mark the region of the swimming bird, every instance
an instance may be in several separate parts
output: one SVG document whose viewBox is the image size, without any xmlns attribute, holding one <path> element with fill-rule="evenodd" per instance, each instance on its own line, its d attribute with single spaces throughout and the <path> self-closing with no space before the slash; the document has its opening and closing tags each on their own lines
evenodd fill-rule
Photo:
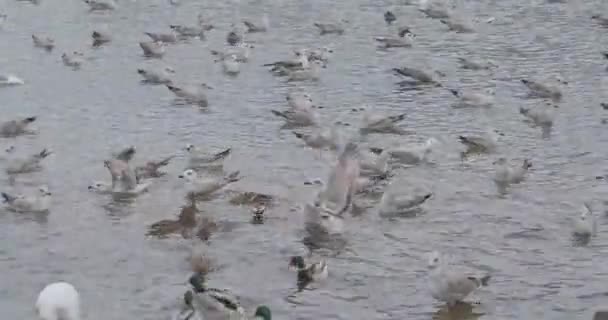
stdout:
<svg viewBox="0 0 608 320">
<path fill-rule="evenodd" d="M 28 212 L 31 213 L 39 213 L 48 212 L 50 208 L 51 202 L 51 195 L 52 195 L 47 186 L 42 185 L 38 189 L 38 194 L 34 195 L 13 195 L 3 192 L 1 194 L 4 200 L 7 205 L 7 209 L 15 212 L 24 213 Z"/>
<path fill-rule="evenodd" d="M 551 107 L 549 106 L 540 106 L 532 108 L 520 107 L 519 111 L 526 119 L 529 122 L 534 126 L 542 127 L 543 133 L 547 133 L 552 127 L 554 122 L 555 114 L 554 109 L 555 111 L 556 106 Z"/>
<path fill-rule="evenodd" d="M 142 166 L 136 166 L 135 171 L 137 181 L 141 181 L 143 179 L 158 178 L 165 175 L 166 173 L 159 171 L 159 169 L 169 164 L 170 160 L 176 156 L 172 155 L 157 161 L 150 161 L 146 162 L 146 164 Z"/>
<path fill-rule="evenodd" d="M 328 266 L 326 260 L 321 260 L 317 262 L 313 263 L 307 264 L 302 256 L 292 256 L 289 261 L 288 269 L 297 271 L 297 281 L 298 289 L 301 290 L 309 284 L 313 282 L 318 282 L 326 280 L 328 277 Z"/>
<path fill-rule="evenodd" d="M 361 134 L 378 133 L 399 134 L 403 134 L 408 133 L 396 125 L 404 120 L 406 115 L 405 113 L 391 116 L 387 116 L 379 114 L 374 114 L 367 112 L 363 115 L 361 126 L 359 130 Z"/>
<path fill-rule="evenodd" d="M 293 133 L 296 137 L 302 140 L 308 146 L 314 149 L 318 149 L 320 150 L 327 149 L 335 151 L 339 149 L 341 145 L 340 138 L 339 134 L 336 127 L 334 126 L 327 128 L 320 128 L 309 134 L 294 132 Z"/>
<path fill-rule="evenodd" d="M 434 146 L 440 142 L 435 138 L 431 137 L 428 140 L 421 144 L 415 144 L 392 148 L 388 149 L 393 159 L 402 164 L 413 165 L 426 161 Z"/>
<path fill-rule="evenodd" d="M 458 102 L 452 105 L 452 107 L 457 108 L 465 108 L 469 107 L 476 108 L 489 108 L 493 106 L 494 100 L 495 92 L 493 88 L 488 88 L 483 92 L 465 91 L 461 90 L 449 89 L 449 90 L 455 97 L 460 98 Z"/>
<path fill-rule="evenodd" d="M 463 158 L 470 154 L 490 153 L 496 151 L 499 136 L 505 136 L 501 131 L 495 130 L 490 129 L 480 135 L 474 136 L 465 136 L 463 135 L 459 136 L 459 140 L 462 144 L 466 146 L 466 150 L 461 155 Z"/>
<path fill-rule="evenodd" d="M 418 10 L 423 13 L 428 17 L 434 19 L 448 19 L 450 16 L 449 12 L 446 9 L 439 6 L 433 4 L 428 0 L 421 0 L 419 4 L 419 6 Z"/>
<path fill-rule="evenodd" d="M 21 85 L 25 84 L 24 80 L 12 74 L 0 74 L 0 87 L 14 86 Z"/>
<path fill-rule="evenodd" d="M 134 157 L 136 152 L 135 147 L 131 146 L 114 155 L 112 159 L 104 161 L 104 165 L 108 170 L 112 179 L 112 192 L 121 193 L 132 193 L 138 191 L 137 193 L 145 191 L 145 185 L 138 183 L 135 171 L 128 162 Z"/>
<path fill-rule="evenodd" d="M 573 235 L 580 237 L 588 237 L 595 236 L 597 227 L 595 217 L 592 210 L 590 205 L 588 203 L 584 203 L 583 209 L 580 215 L 574 220 L 573 229 Z"/>
<path fill-rule="evenodd" d="M 144 32 L 147 36 L 151 38 L 151 40 L 155 42 L 170 43 L 175 43 L 178 41 L 177 36 L 173 33 L 162 33 Z"/>
<path fill-rule="evenodd" d="M 191 169 L 187 169 L 181 174 L 178 177 L 188 182 L 190 191 L 194 193 L 198 197 L 207 197 L 223 188 L 229 184 L 240 180 L 239 171 L 234 171 L 223 176 L 219 178 L 206 178 L 199 176 L 195 170 Z"/>
<path fill-rule="evenodd" d="M 91 37 L 92 35 L 93 42 L 92 46 L 94 47 L 98 47 L 102 45 L 111 41 L 111 36 L 109 33 L 97 30 L 93 31 Z"/>
<path fill-rule="evenodd" d="M 321 218 L 329 218 L 330 215 L 339 216 L 344 212 L 348 210 L 352 203 L 354 196 L 357 191 L 357 179 L 359 178 L 361 169 L 358 159 L 358 146 L 350 141 L 343 149 L 338 158 L 338 160 L 327 179 L 327 183 L 324 188 L 316 197 L 315 204 L 320 210 Z"/>
<path fill-rule="evenodd" d="M 75 51 L 71 54 L 67 53 L 63 53 L 61 57 L 64 65 L 72 68 L 75 70 L 79 69 L 83 62 L 83 54 L 80 52 Z"/>
<path fill-rule="evenodd" d="M 411 78 L 415 81 L 415 84 L 433 84 L 437 86 L 442 86 L 434 80 L 432 76 L 425 72 L 421 70 L 413 68 L 407 67 L 402 67 L 400 68 L 393 68 L 392 70 L 398 75 Z"/>
<path fill-rule="evenodd" d="M 215 50 L 211 50 L 211 54 L 218 57 L 220 62 L 232 55 L 236 55 L 236 61 L 239 62 L 244 63 L 248 62 L 249 58 L 251 54 L 251 49 L 255 48 L 253 45 L 246 42 L 242 42 L 234 46 L 230 47 L 229 49 L 224 52 L 219 51 Z"/>
<path fill-rule="evenodd" d="M 467 296 L 480 287 L 489 285 L 490 275 L 479 277 L 472 276 L 452 270 L 444 263 L 443 258 L 439 252 L 434 251 L 429 254 L 429 260 L 428 264 L 429 274 L 429 287 L 432 297 L 440 301 L 446 302 L 449 306 L 453 306 L 458 302 L 462 302 Z"/>
<path fill-rule="evenodd" d="M 206 94 L 204 89 L 213 89 L 208 84 L 203 83 L 199 85 L 178 86 L 170 84 L 166 84 L 166 87 L 178 97 L 190 103 L 198 105 L 201 108 L 208 108 L 208 102 Z"/>
<path fill-rule="evenodd" d="M 44 149 L 41 152 L 31 155 L 26 158 L 19 158 L 10 160 L 9 164 L 7 165 L 6 172 L 11 175 L 27 173 L 35 172 L 41 170 L 42 166 L 41 161 L 52 153 L 50 150 Z"/>
<path fill-rule="evenodd" d="M 312 24 L 319 29 L 320 33 L 320 35 L 333 34 L 342 35 L 345 31 L 344 27 L 340 24 L 332 23 L 320 23 L 316 22 Z M 342 22 L 347 22 L 346 20 L 342 20 Z"/>
<path fill-rule="evenodd" d="M 243 24 L 247 27 L 247 33 L 254 33 L 265 32 L 267 31 L 269 27 L 269 22 L 268 17 L 265 13 L 262 18 L 262 23 L 257 25 L 251 21 L 249 20 L 243 20 Z"/>
<path fill-rule="evenodd" d="M 297 109 L 293 110 L 280 111 L 276 110 L 271 110 L 272 114 L 285 120 L 285 127 L 296 127 L 317 126 L 319 122 L 318 118 L 319 118 L 318 114 L 312 109 Z"/>
<path fill-rule="evenodd" d="M 394 214 L 398 214 L 407 213 L 412 211 L 418 208 L 433 196 L 433 194 L 429 192 L 425 192 L 412 195 L 399 196 L 393 191 L 385 191 L 382 196 L 379 207 L 379 212 L 381 215 Z"/>
<path fill-rule="evenodd" d="M 80 297 L 78 292 L 71 283 L 63 282 L 55 282 L 44 287 L 39 294 L 35 304 L 35 307 L 37 315 L 41 320 L 80 320 Z"/>
<path fill-rule="evenodd" d="M 305 50 L 304 52 L 306 53 L 308 61 L 313 61 L 317 60 L 323 62 L 324 64 L 328 63 L 329 60 L 334 51 L 334 50 L 328 47 L 323 47 L 319 48 L 310 50 Z"/>
<path fill-rule="evenodd" d="M 171 74 L 175 73 L 174 69 L 170 67 L 165 67 L 163 68 L 138 68 L 137 71 L 143 78 L 143 83 L 156 84 L 172 84 Z"/>
<path fill-rule="evenodd" d="M 452 17 L 453 18 L 447 18 L 439 19 L 440 22 L 448 27 L 450 31 L 453 31 L 459 33 L 471 33 L 475 32 L 475 31 L 472 25 L 461 20 L 458 20 Z"/>
<path fill-rule="evenodd" d="M 458 57 L 457 59 L 462 69 L 471 70 L 486 70 L 491 69 L 497 67 L 494 63 L 490 61 L 486 62 L 477 61 L 473 60 L 463 57 Z"/>
<path fill-rule="evenodd" d="M 385 49 L 392 48 L 407 48 L 412 47 L 412 44 L 413 34 L 410 33 L 408 38 L 399 38 L 377 37 L 373 38 L 378 42 L 380 47 Z"/>
<path fill-rule="evenodd" d="M 296 56 L 296 60 L 291 60 L 279 61 L 271 63 L 265 64 L 262 66 L 272 66 L 271 71 L 276 73 L 280 75 L 285 75 L 289 70 L 293 70 L 304 69 L 309 67 L 310 63 L 306 54 L 304 50 L 299 50 L 294 52 Z"/>
<path fill-rule="evenodd" d="M 600 26 L 607 27 L 608 29 L 608 18 L 605 17 L 599 14 L 596 14 L 591 16 L 591 19 L 596 21 Z"/>
<path fill-rule="evenodd" d="M 204 40 L 205 38 L 205 29 L 201 26 L 192 26 L 174 25 L 170 25 L 170 28 L 176 32 L 179 36 L 182 39 L 195 38 L 199 38 L 200 40 Z"/>
<path fill-rule="evenodd" d="M 34 122 L 38 118 L 35 116 L 31 116 L 29 117 L 7 121 L 0 124 L 0 137 L 6 138 L 15 137 L 21 135 L 28 134 L 32 134 L 36 132 L 28 129 L 29 125 Z"/>
<path fill-rule="evenodd" d="M 32 34 L 32 39 L 35 47 L 42 48 L 48 51 L 52 51 L 55 45 L 54 41 L 52 38 L 39 36 Z"/>
<path fill-rule="evenodd" d="M 390 159 L 391 155 L 388 150 L 384 150 L 379 154 L 377 155 L 371 152 L 361 150 L 359 154 L 360 172 L 361 176 L 385 176 L 388 174 L 390 167 L 388 161 Z"/>
<path fill-rule="evenodd" d="M 197 216 L 199 212 L 198 208 L 196 206 L 196 201 L 195 196 L 192 194 L 188 196 L 189 200 L 189 205 L 182 207 L 182 208 L 177 220 L 161 220 L 149 226 L 149 229 L 146 235 L 151 236 L 164 237 L 176 233 L 180 233 L 185 238 L 190 238 L 194 228 L 197 226 Z"/>
<path fill-rule="evenodd" d="M 189 282 L 192 288 L 193 296 L 193 305 L 200 313 L 204 315 L 204 319 L 215 319 L 220 320 L 241 319 L 245 316 L 245 312 L 237 298 L 230 291 L 223 289 L 210 288 L 207 286 L 205 276 L 201 273 L 195 273 L 190 277 Z"/>
<path fill-rule="evenodd" d="M 315 108 L 314 104 L 310 95 L 306 93 L 301 93 L 289 92 L 286 96 L 286 100 L 289 107 L 293 110 L 310 110 Z"/>
<path fill-rule="evenodd" d="M 84 0 L 84 2 L 88 4 L 90 8 L 90 11 L 111 11 L 116 9 L 116 4 L 114 0 Z"/>
<path fill-rule="evenodd" d="M 235 76 L 240 73 L 240 63 L 239 63 L 237 55 L 233 54 L 232 54 L 222 60 L 222 65 L 223 71 L 228 75 Z"/>
<path fill-rule="evenodd" d="M 145 57 L 154 58 L 162 58 L 165 52 L 165 48 L 163 43 L 151 42 L 139 42 L 139 45 L 142 50 Z"/>
<path fill-rule="evenodd" d="M 390 25 L 391 24 L 397 20 L 395 14 L 390 11 L 386 11 L 384 14 L 384 19 L 386 23 Z"/>
<path fill-rule="evenodd" d="M 325 68 L 325 66 L 321 61 L 316 60 L 311 62 L 308 68 L 297 69 L 293 70 L 286 70 L 287 81 L 291 82 L 292 81 L 303 81 L 310 80 L 315 81 L 319 80 L 319 68 Z"/>
<path fill-rule="evenodd" d="M 562 98 L 562 94 L 558 87 L 551 86 L 532 80 L 522 79 L 521 78 L 521 82 L 528 88 L 530 92 L 529 96 L 534 97 L 553 100 L 551 101 L 555 102 L 559 102 Z M 558 83 L 567 84 L 567 83 L 560 79 L 556 79 Z"/>
<path fill-rule="evenodd" d="M 185 148 L 189 155 L 188 162 L 188 168 L 193 169 L 200 169 L 208 167 L 213 167 L 222 166 L 224 161 L 231 153 L 231 147 L 218 152 L 212 153 L 203 150 L 199 150 L 195 145 L 191 144 L 187 144 Z"/>
<path fill-rule="evenodd" d="M 501 192 L 505 192 L 507 187 L 512 184 L 516 184 L 520 183 L 525 179 L 526 175 L 531 167 L 532 167 L 532 163 L 528 159 L 524 159 L 522 164 L 514 167 L 510 166 L 505 158 L 501 156 L 495 163 L 496 171 L 493 180 Z"/>
</svg>

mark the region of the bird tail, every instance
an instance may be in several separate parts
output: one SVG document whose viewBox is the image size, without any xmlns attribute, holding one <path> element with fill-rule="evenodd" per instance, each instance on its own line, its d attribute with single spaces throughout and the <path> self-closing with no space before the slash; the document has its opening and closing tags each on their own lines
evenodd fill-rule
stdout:
<svg viewBox="0 0 608 320">
<path fill-rule="evenodd" d="M 213 159 L 215 160 L 213 161 L 218 160 L 227 157 L 231 152 L 231 148 L 227 148 L 227 149 L 218 153 L 214 155 Z"/>
<path fill-rule="evenodd" d="M 271 110 L 272 113 L 276 116 L 281 117 L 287 119 L 288 119 L 287 115 L 285 113 L 275 110 Z"/>
<path fill-rule="evenodd" d="M 490 274 L 485 276 L 479 279 L 481 287 L 482 286 L 487 286 L 491 278 Z"/>
<path fill-rule="evenodd" d="M 389 119 L 393 122 L 398 122 L 404 120 L 406 115 L 405 113 L 402 114 L 394 116 L 390 116 Z"/>
<path fill-rule="evenodd" d="M 43 159 L 50 155 L 51 153 L 52 155 L 52 151 L 48 150 L 46 148 L 44 149 L 38 154 L 38 158 Z"/>
<path fill-rule="evenodd" d="M 305 134 L 300 133 L 293 131 L 295 132 L 292 132 L 297 138 L 302 139 L 303 139 L 304 135 Z"/>
</svg>

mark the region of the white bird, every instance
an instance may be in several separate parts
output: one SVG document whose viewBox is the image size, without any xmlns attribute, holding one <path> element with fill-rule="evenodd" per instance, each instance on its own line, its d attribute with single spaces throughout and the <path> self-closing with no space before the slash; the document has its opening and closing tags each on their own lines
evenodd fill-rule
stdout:
<svg viewBox="0 0 608 320">
<path fill-rule="evenodd" d="M 192 169 L 187 169 L 180 175 L 178 177 L 187 181 L 189 185 L 189 191 L 194 193 L 198 197 L 203 197 L 208 196 L 224 187 L 229 184 L 240 180 L 239 171 L 235 171 L 225 175 L 225 176 L 218 178 L 208 178 L 200 177 L 196 171 Z"/>
<path fill-rule="evenodd" d="M 314 149 L 324 150 L 322 149 L 337 150 L 341 145 L 341 138 L 335 126 L 327 128 L 319 128 L 312 133 L 308 134 L 293 132 L 295 136 L 305 142 L 306 145 Z"/>
<path fill-rule="evenodd" d="M 12 74 L 0 74 L 0 87 L 13 86 L 21 85 L 25 84 L 24 80 Z"/>
<path fill-rule="evenodd" d="M 418 208 L 423 204 L 429 199 L 431 198 L 433 194 L 429 192 L 427 192 L 411 195 L 398 197 L 395 192 L 391 191 L 385 191 L 382 196 L 379 207 L 379 212 L 381 215 L 388 214 L 393 214 L 406 213 Z"/>
<path fill-rule="evenodd" d="M 467 296 L 477 289 L 483 286 L 487 286 L 490 279 L 489 275 L 480 278 L 472 276 L 452 270 L 448 270 L 449 266 L 445 264 L 442 257 L 438 252 L 435 251 L 429 254 L 428 269 L 429 267 L 429 287 L 432 297 L 440 301 L 446 302 L 449 306 L 453 306 L 458 302 L 462 302 Z"/>
<path fill-rule="evenodd" d="M 307 68 L 298 69 L 292 70 L 287 70 L 287 81 L 291 82 L 292 81 L 303 81 L 310 80 L 315 81 L 319 80 L 319 72 L 320 68 L 326 68 L 321 61 L 316 60 L 311 62 Z"/>
<path fill-rule="evenodd" d="M 40 186 L 38 189 L 38 194 L 34 195 L 13 195 L 3 192 L 1 194 L 9 210 L 22 213 L 24 212 L 39 213 L 46 212 L 50 209 L 51 201 L 51 193 L 47 186 Z"/>
<path fill-rule="evenodd" d="M 499 189 L 499 191 L 505 191 L 505 188 L 512 184 L 516 184 L 520 183 L 525 179 L 526 175 L 531 167 L 532 167 L 532 163 L 527 159 L 524 160 L 522 164 L 514 167 L 510 166 L 505 158 L 501 157 L 495 162 L 496 170 L 493 180 Z"/>
<path fill-rule="evenodd" d="M 465 108 L 469 107 L 476 108 L 489 108 L 493 106 L 495 93 L 494 89 L 489 88 L 481 92 L 466 91 L 450 89 L 449 90 L 455 97 L 459 98 L 459 102 L 451 106 L 457 108 Z"/>
<path fill-rule="evenodd" d="M 144 32 L 147 36 L 151 38 L 151 40 L 155 42 L 170 43 L 175 43 L 178 41 L 177 36 L 173 33 L 172 32 L 168 33 L 162 33 Z"/>
<path fill-rule="evenodd" d="M 134 146 L 131 146 L 114 155 L 112 159 L 104 161 L 104 165 L 108 170 L 111 176 L 112 182 L 112 192 L 118 194 L 128 194 L 128 195 L 141 193 L 147 190 L 148 184 L 144 183 L 139 183 L 135 170 L 129 163 L 135 155 L 136 151 Z"/>
<path fill-rule="evenodd" d="M 306 93 L 302 94 L 291 92 L 287 94 L 286 99 L 290 108 L 294 110 L 309 110 L 314 108 L 314 104 L 310 95 Z"/>
<path fill-rule="evenodd" d="M 56 282 L 48 285 L 40 292 L 36 301 L 35 306 L 37 316 L 42 320 L 80 320 L 80 296 L 74 286 L 66 282 Z"/>
<path fill-rule="evenodd" d="M 74 69 L 79 69 L 81 65 L 83 62 L 83 54 L 79 52 L 75 51 L 71 54 L 67 53 L 63 53 L 61 57 L 64 65 L 70 67 Z"/>
<path fill-rule="evenodd" d="M 239 64 L 238 58 L 236 54 L 232 54 L 222 60 L 222 64 L 223 70 L 226 74 L 234 76 L 238 74 L 240 71 L 240 62 Z"/>
<path fill-rule="evenodd" d="M 162 58 L 165 52 L 165 48 L 164 43 L 152 42 L 139 42 L 139 45 L 142 50 L 145 57 L 156 58 Z"/>
<path fill-rule="evenodd" d="M 251 50 L 255 47 L 251 44 L 243 41 L 239 43 L 235 46 L 231 46 L 224 52 L 219 51 L 215 50 L 211 50 L 211 54 L 218 57 L 220 62 L 232 55 L 236 55 L 236 61 L 243 63 L 248 62 L 251 54 Z"/>
<path fill-rule="evenodd" d="M 272 114 L 273 114 L 284 119 L 287 127 L 296 127 L 317 126 L 319 122 L 319 117 L 314 109 L 297 109 L 295 110 L 279 111 L 275 110 L 271 110 Z"/>
<path fill-rule="evenodd" d="M 172 25 L 171 26 L 170 24 L 170 28 L 176 32 L 179 36 L 181 39 L 196 38 L 203 40 L 205 39 L 205 33 L 204 35 L 205 29 L 203 25 L 195 26 Z"/>
<path fill-rule="evenodd" d="M 358 147 L 352 142 L 346 145 L 341 153 L 335 166 L 330 174 L 324 189 L 318 194 L 315 203 L 320 209 L 334 215 L 339 215 L 348 210 L 352 203 L 353 198 L 358 189 L 357 181 L 360 175 L 361 170 L 358 158 Z"/>
<path fill-rule="evenodd" d="M 414 165 L 426 161 L 429 155 L 432 151 L 434 146 L 440 142 L 436 138 L 432 137 L 426 141 L 422 144 L 415 144 L 398 147 L 394 148 L 390 148 L 389 151 L 393 159 L 394 159 L 399 163 L 409 165 Z"/>
<path fill-rule="evenodd" d="M 389 165 L 388 161 L 391 155 L 388 150 L 383 150 L 381 153 L 377 155 L 369 151 L 364 151 L 362 150 L 359 154 L 359 160 L 361 172 L 361 176 L 374 176 L 378 175 L 383 176 L 387 174 L 389 170 Z"/>
<path fill-rule="evenodd" d="M 165 86 L 179 98 L 183 99 L 189 103 L 195 104 L 202 108 L 208 108 L 208 102 L 205 90 L 213 88 L 204 83 L 198 85 L 179 86 L 168 84 Z"/>
<path fill-rule="evenodd" d="M 32 34 L 32 39 L 35 47 L 42 48 L 48 51 L 52 51 L 55 45 L 54 41 L 52 38 L 39 36 Z"/>
<path fill-rule="evenodd" d="M 29 173 L 41 170 L 42 166 L 41 161 L 51 154 L 52 152 L 44 148 L 42 151 L 29 156 L 25 158 L 18 158 L 10 160 L 8 166 L 7 164 L 6 172 L 11 175 L 18 174 Z"/>
<path fill-rule="evenodd" d="M 210 153 L 203 150 L 199 150 L 197 147 L 192 144 L 187 144 L 185 148 L 189 155 L 188 164 L 188 168 L 193 169 L 199 169 L 207 167 L 221 167 L 225 159 L 229 156 L 231 152 L 231 147 L 216 153 Z"/>
<path fill-rule="evenodd" d="M 312 227 L 313 230 L 317 230 L 319 226 L 323 232 L 330 234 L 339 234 L 343 232 L 344 228 L 344 220 L 342 216 L 334 213 L 330 210 L 325 209 L 317 206 L 314 206 L 310 204 L 306 204 L 303 211 L 305 219 L 305 223 L 308 228 Z"/>
<path fill-rule="evenodd" d="M 529 96 L 534 97 L 553 100 L 551 101 L 555 102 L 559 102 L 562 98 L 562 94 L 559 88 L 555 86 L 553 86 L 536 81 L 524 79 L 521 79 L 521 82 L 530 90 Z M 556 78 L 557 83 L 562 84 L 568 84 L 560 78 Z"/>
<path fill-rule="evenodd" d="M 90 8 L 90 11 L 108 11 L 115 10 L 116 8 L 116 3 L 112 0 L 84 0 L 84 2 L 88 4 Z"/>
<path fill-rule="evenodd" d="M 278 61 L 276 62 L 264 64 L 263 66 L 270 66 L 272 67 L 270 71 L 278 75 L 282 76 L 287 75 L 290 70 L 297 70 L 306 69 L 310 67 L 310 62 L 307 55 L 305 50 L 298 50 L 293 52 L 297 57 L 293 60 Z"/>
<path fill-rule="evenodd" d="M 497 148 L 499 136 L 505 136 L 501 131 L 489 129 L 481 135 L 477 136 L 459 136 L 459 140 L 462 144 L 466 146 L 466 150 L 462 154 L 463 158 L 470 154 L 493 153 Z"/>
<path fill-rule="evenodd" d="M 175 73 L 174 69 L 170 67 L 165 67 L 163 68 L 141 68 L 137 69 L 138 74 L 139 74 L 145 79 L 143 80 L 145 83 L 156 84 L 172 84 L 171 75 Z"/>
<path fill-rule="evenodd" d="M 402 129 L 398 127 L 397 128 L 397 124 L 405 119 L 405 114 L 401 114 L 393 116 L 388 116 L 377 114 L 365 113 L 362 119 L 362 123 L 360 129 L 361 134 L 376 133 L 404 134 L 407 133 Z"/>
<path fill-rule="evenodd" d="M 420 0 L 419 2 L 419 6 L 418 10 L 423 13 L 428 17 L 434 19 L 448 19 L 450 16 L 449 11 L 444 8 L 440 6 L 435 5 L 435 4 L 428 0 Z"/>
<path fill-rule="evenodd" d="M 579 217 L 574 220 L 573 231 L 573 235 L 581 237 L 588 237 L 595 236 L 597 227 L 595 217 L 591 208 L 589 204 L 584 203 L 583 210 Z"/>
<path fill-rule="evenodd" d="M 305 51 L 307 52 L 307 58 L 309 61 L 313 61 L 317 60 L 322 62 L 326 64 L 329 60 L 334 51 L 331 48 L 327 47 L 322 47 L 315 49 Z"/>
<path fill-rule="evenodd" d="M 457 58 L 460 64 L 462 69 L 471 70 L 485 70 L 493 68 L 497 67 L 496 66 L 493 62 L 489 61 L 485 62 L 477 61 L 462 57 Z"/>
<path fill-rule="evenodd" d="M 542 128 L 549 128 L 553 126 L 555 115 L 554 111 L 555 107 L 543 106 L 538 106 L 540 107 L 530 108 L 520 107 L 519 112 L 530 122 L 535 126 L 538 126 Z"/>
</svg>

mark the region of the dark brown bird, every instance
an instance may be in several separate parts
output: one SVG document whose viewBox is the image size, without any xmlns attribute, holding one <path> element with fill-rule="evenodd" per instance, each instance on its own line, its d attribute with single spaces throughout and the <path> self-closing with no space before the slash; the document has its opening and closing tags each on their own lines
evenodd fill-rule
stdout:
<svg viewBox="0 0 608 320">
<path fill-rule="evenodd" d="M 184 238 L 188 238 L 191 237 L 192 230 L 196 227 L 197 221 L 196 216 L 198 212 L 193 194 L 189 194 L 188 197 L 190 204 L 182 208 L 177 220 L 161 220 L 151 225 L 147 234 L 149 236 L 155 236 L 163 238 L 171 234 L 181 233 Z"/>
</svg>

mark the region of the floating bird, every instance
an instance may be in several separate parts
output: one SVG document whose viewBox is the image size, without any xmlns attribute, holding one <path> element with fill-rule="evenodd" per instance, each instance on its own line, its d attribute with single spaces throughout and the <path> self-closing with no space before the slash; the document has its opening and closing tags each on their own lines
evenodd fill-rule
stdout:
<svg viewBox="0 0 608 320">
<path fill-rule="evenodd" d="M 33 172 L 40 171 L 42 167 L 41 161 L 52 153 L 50 150 L 44 149 L 41 152 L 33 154 L 26 158 L 11 159 L 5 171 L 9 174 L 13 175 Z"/>
<path fill-rule="evenodd" d="M 466 23 L 463 21 L 459 21 L 453 18 L 445 18 L 443 19 L 439 19 L 440 22 L 448 27 L 450 31 L 453 31 L 459 33 L 471 33 L 475 32 L 475 31 L 471 25 Z"/>
<path fill-rule="evenodd" d="M 141 68 L 137 69 L 138 74 L 139 74 L 144 78 L 143 82 L 151 84 L 172 84 L 171 74 L 175 73 L 174 69 L 170 67 L 165 67 L 163 68 Z"/>
<path fill-rule="evenodd" d="M 42 48 L 48 51 L 52 51 L 55 45 L 53 39 L 49 37 L 45 37 L 39 36 L 32 34 L 32 39 L 35 47 Z"/>
<path fill-rule="evenodd" d="M 63 282 L 55 282 L 46 286 L 39 294 L 35 304 L 36 313 L 41 320 L 80 320 L 80 297 L 78 292 L 71 283 Z"/>
<path fill-rule="evenodd" d="M 411 78 L 415 81 L 416 84 L 433 84 L 437 86 L 442 86 L 432 78 L 432 76 L 425 72 L 418 69 L 407 67 L 402 67 L 400 68 L 393 68 L 392 70 L 398 75 Z"/>
<path fill-rule="evenodd" d="M 21 85 L 25 84 L 24 80 L 12 74 L 0 74 L 0 87 L 15 86 Z"/>
<path fill-rule="evenodd" d="M 595 236 L 597 227 L 595 217 L 591 208 L 589 204 L 585 203 L 584 204 L 583 210 L 580 216 L 575 219 L 573 229 L 573 235 L 580 237 L 588 237 Z"/>
<path fill-rule="evenodd" d="M 90 8 L 90 11 L 111 11 L 116 9 L 116 3 L 112 0 L 84 0 L 84 2 L 88 4 Z"/>
<path fill-rule="evenodd" d="M 497 130 L 488 130 L 481 135 L 477 136 L 459 136 L 459 141 L 467 147 L 466 151 L 461 154 L 464 158 L 465 157 L 470 154 L 490 153 L 495 151 L 497 147 L 498 137 L 504 135 L 503 133 Z"/>
<path fill-rule="evenodd" d="M 51 202 L 51 195 L 52 195 L 47 186 L 42 186 L 38 188 L 38 195 L 13 195 L 3 192 L 1 194 L 6 204 L 8 209 L 15 212 L 24 213 L 41 213 L 48 212 L 50 208 Z"/>
<path fill-rule="evenodd" d="M 0 123 L 0 137 L 6 138 L 13 137 L 26 134 L 32 134 L 36 132 L 32 130 L 28 130 L 29 125 L 34 122 L 38 118 L 36 116 L 33 116 L 20 119 L 7 121 L 3 123 Z"/>
<path fill-rule="evenodd" d="M 175 85 L 170 84 L 166 84 L 166 87 L 178 97 L 190 103 L 198 105 L 201 108 L 208 108 L 208 102 L 206 94 L 204 89 L 211 89 L 213 88 L 204 83 L 198 85 L 194 85 L 179 87 Z"/>
<path fill-rule="evenodd" d="M 362 134 L 377 133 L 399 134 L 403 134 L 408 133 L 396 125 L 404 120 L 406 115 L 405 113 L 392 116 L 388 116 L 376 114 L 364 113 L 361 126 L 359 130 Z"/>
<path fill-rule="evenodd" d="M 552 100 L 554 102 L 558 102 L 562 99 L 562 95 L 561 91 L 557 88 L 552 86 L 546 85 L 542 83 L 531 80 L 521 79 L 521 82 L 529 89 L 531 97 L 534 97 Z M 564 84 L 568 84 L 561 79 L 557 79 L 558 82 Z"/>
<path fill-rule="evenodd" d="M 314 23 L 313 25 L 317 27 L 320 31 L 320 35 L 333 34 L 342 35 L 345 31 L 343 26 L 339 24 L 331 23 Z M 344 20 L 342 20 L 342 22 L 347 22 Z"/>
<path fill-rule="evenodd" d="M 248 20 L 243 20 L 243 24 L 247 27 L 247 33 L 253 33 L 266 32 L 269 28 L 269 22 L 268 17 L 265 13 L 262 18 L 262 22 L 261 25 L 257 25 L 252 22 Z"/>
<path fill-rule="evenodd" d="M 312 282 L 318 282 L 326 280 L 328 277 L 328 266 L 325 260 L 321 260 L 317 262 L 313 263 L 307 265 L 303 257 L 301 256 L 291 256 L 288 266 L 289 269 L 297 271 L 297 281 L 298 289 L 301 290 L 305 287 Z"/>
<path fill-rule="evenodd" d="M 401 197 L 400 197 L 394 192 L 385 191 L 387 192 L 384 192 L 380 201 L 379 210 L 380 215 L 395 214 L 401 214 L 410 212 L 413 210 L 418 208 L 433 196 L 433 194 L 429 192 L 424 192 L 424 193 Z"/>
<path fill-rule="evenodd" d="M 493 180 L 499 189 L 500 192 L 504 193 L 506 190 L 506 188 L 512 184 L 516 184 L 521 183 L 525 179 L 526 175 L 531 167 L 532 167 L 532 163 L 527 159 L 523 160 L 522 164 L 514 167 L 510 166 L 505 158 L 501 157 L 495 162 L 496 170 Z"/>
<path fill-rule="evenodd" d="M 161 168 L 168 165 L 171 159 L 172 159 L 176 156 L 172 155 L 157 161 L 148 161 L 145 165 L 136 167 L 135 170 L 137 181 L 141 181 L 143 179 L 158 178 L 166 174 L 158 170 Z"/>
<path fill-rule="evenodd" d="M 209 153 L 205 151 L 199 149 L 192 144 L 188 144 L 185 148 L 189 155 L 188 164 L 188 168 L 193 169 L 199 169 L 207 167 L 223 166 L 223 161 L 231 154 L 231 148 L 228 148 L 219 152 L 213 153 Z"/>
<path fill-rule="evenodd" d="M 139 42 L 139 45 L 143 51 L 143 53 L 145 57 L 156 58 L 162 58 L 165 52 L 165 49 L 163 43 L 151 42 Z"/>
<path fill-rule="evenodd" d="M 469 107 L 478 108 L 489 108 L 493 106 L 495 93 L 494 89 L 488 87 L 484 93 L 480 92 L 473 92 L 451 89 L 448 90 L 456 97 L 459 98 L 458 103 L 452 105 L 452 107 L 459 108 L 465 108 Z"/>
<path fill-rule="evenodd" d="M 83 58 L 82 60 L 83 55 L 82 53 L 75 51 L 71 54 L 67 53 L 63 53 L 61 57 L 64 65 L 72 68 L 75 70 L 79 69 L 83 62 Z"/>
<path fill-rule="evenodd" d="M 208 178 L 200 177 L 196 171 L 192 169 L 188 169 L 178 176 L 178 177 L 187 181 L 190 186 L 190 192 L 192 192 L 198 197 L 207 197 L 223 188 L 229 184 L 240 180 L 239 171 L 235 171 L 225 175 L 225 176 L 218 178 Z"/>
<path fill-rule="evenodd" d="M 199 26 L 193 27 L 193 26 L 171 25 L 170 24 L 170 28 L 179 34 L 180 38 L 184 39 L 193 38 L 199 38 L 200 40 L 204 40 L 205 38 L 205 30 L 203 27 Z"/>
<path fill-rule="evenodd" d="M 175 43 L 178 41 L 177 36 L 173 33 L 159 33 L 145 32 L 146 35 L 151 38 L 151 40 L 155 42 L 170 43 Z"/>
</svg>

